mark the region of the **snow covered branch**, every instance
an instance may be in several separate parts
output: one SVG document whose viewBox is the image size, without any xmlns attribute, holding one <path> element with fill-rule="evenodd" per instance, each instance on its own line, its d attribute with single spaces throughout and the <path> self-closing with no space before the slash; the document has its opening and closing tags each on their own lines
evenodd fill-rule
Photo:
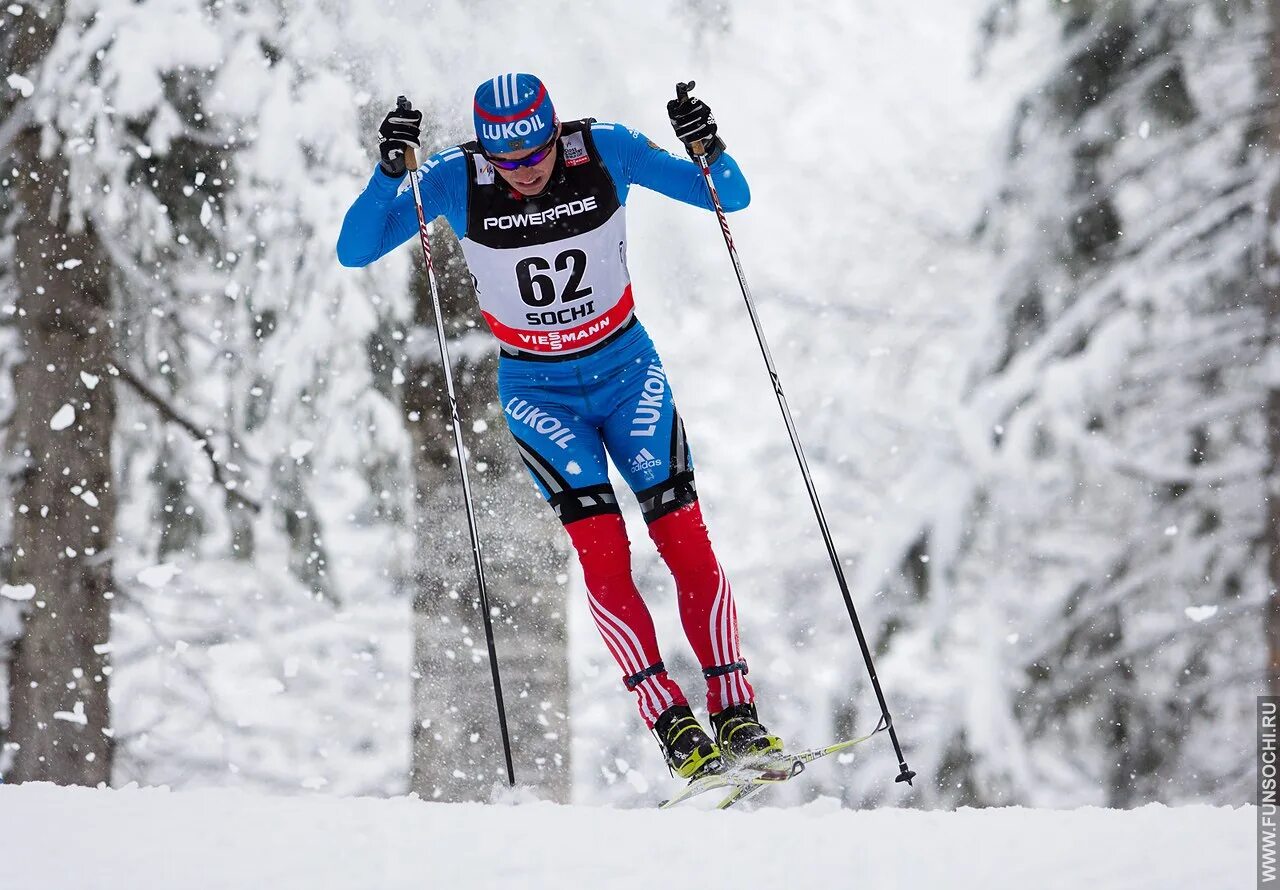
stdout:
<svg viewBox="0 0 1280 890">
<path fill-rule="evenodd" d="M 200 426 L 180 413 L 168 400 L 122 363 L 114 367 L 121 379 L 125 382 L 168 421 L 174 423 L 191 435 L 207 456 L 210 462 L 214 479 L 231 500 L 255 513 L 261 512 L 262 504 L 239 491 L 239 481 L 232 477 L 232 472 L 221 458 L 210 440 L 214 435 L 214 430 Z"/>
</svg>

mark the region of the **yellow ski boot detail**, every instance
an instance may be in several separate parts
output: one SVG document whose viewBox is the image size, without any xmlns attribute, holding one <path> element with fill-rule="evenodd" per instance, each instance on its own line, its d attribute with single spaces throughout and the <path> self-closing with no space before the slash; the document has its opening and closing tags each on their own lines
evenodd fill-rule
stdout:
<svg viewBox="0 0 1280 890">
<path fill-rule="evenodd" d="M 677 705 L 670 708 L 660 716 L 653 730 L 659 741 L 665 759 L 673 773 L 682 778 L 692 779 L 723 769 L 723 760 L 720 749 L 699 723 L 687 705 Z"/>
</svg>

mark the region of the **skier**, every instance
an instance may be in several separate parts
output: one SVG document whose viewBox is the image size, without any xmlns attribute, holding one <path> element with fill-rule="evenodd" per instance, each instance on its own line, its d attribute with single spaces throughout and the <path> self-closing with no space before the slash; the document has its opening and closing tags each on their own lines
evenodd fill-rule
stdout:
<svg viewBox="0 0 1280 890">
<path fill-rule="evenodd" d="M 689 447 L 662 362 L 635 312 L 626 258 L 625 204 L 631 184 L 641 185 L 685 203 L 713 209 L 697 163 L 670 154 L 635 130 L 590 119 L 560 122 L 544 83 L 529 73 L 508 73 L 484 82 L 475 91 L 473 113 L 477 140 L 445 149 L 423 163 L 420 184 L 426 220 L 444 215 L 460 240 L 483 316 L 499 343 L 498 392 L 515 446 L 542 494 L 564 525 L 583 567 L 591 614 L 673 773 L 690 779 L 781 750 L 783 742 L 760 723 L 739 642 L 736 605 L 727 577 L 714 554 L 699 506 Z M 412 194 L 400 186 L 406 173 L 405 147 L 420 148 L 421 112 L 401 103 L 380 124 L 380 163 L 345 217 L 336 251 L 343 266 L 365 267 L 416 234 L 419 225 Z M 714 739 L 707 734 L 663 664 L 651 615 L 632 578 L 629 541 L 607 471 L 606 450 L 635 493 L 651 538 L 675 578 L 682 627 L 703 669 Z M 689 97 L 668 102 L 668 117 L 692 158 L 696 142 L 704 150 L 725 210 L 741 209 L 750 202 L 747 181 L 725 148 L 707 104 Z"/>
</svg>

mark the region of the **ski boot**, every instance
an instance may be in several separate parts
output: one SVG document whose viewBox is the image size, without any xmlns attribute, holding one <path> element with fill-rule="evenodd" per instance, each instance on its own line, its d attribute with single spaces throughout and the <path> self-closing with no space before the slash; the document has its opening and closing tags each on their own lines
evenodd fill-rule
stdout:
<svg viewBox="0 0 1280 890">
<path fill-rule="evenodd" d="M 783 748 L 782 740 L 769 732 L 759 721 L 754 703 L 733 705 L 711 716 L 711 722 L 720 749 L 729 760 L 748 762 L 781 753 Z"/>
<path fill-rule="evenodd" d="M 687 705 L 674 705 L 663 712 L 652 729 L 659 741 L 665 759 L 674 775 L 691 780 L 722 770 L 724 765 L 720 750 L 712 739 L 708 736 Z"/>
</svg>

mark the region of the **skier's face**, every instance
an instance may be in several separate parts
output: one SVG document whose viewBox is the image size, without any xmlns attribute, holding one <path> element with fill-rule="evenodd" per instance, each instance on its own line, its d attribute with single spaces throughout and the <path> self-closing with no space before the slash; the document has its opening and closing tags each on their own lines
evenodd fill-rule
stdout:
<svg viewBox="0 0 1280 890">
<path fill-rule="evenodd" d="M 553 140 L 552 149 L 539 163 L 529 166 L 521 166 L 513 170 L 505 170 L 495 165 L 494 169 L 514 190 L 523 195 L 529 196 L 538 195 L 546 186 L 554 168 L 558 151 L 558 142 Z M 493 157 L 503 160 L 516 160 L 528 157 L 540 150 L 536 148 L 524 151 L 494 154 Z M 556 140 L 560 131 L 557 125 Z"/>
</svg>

